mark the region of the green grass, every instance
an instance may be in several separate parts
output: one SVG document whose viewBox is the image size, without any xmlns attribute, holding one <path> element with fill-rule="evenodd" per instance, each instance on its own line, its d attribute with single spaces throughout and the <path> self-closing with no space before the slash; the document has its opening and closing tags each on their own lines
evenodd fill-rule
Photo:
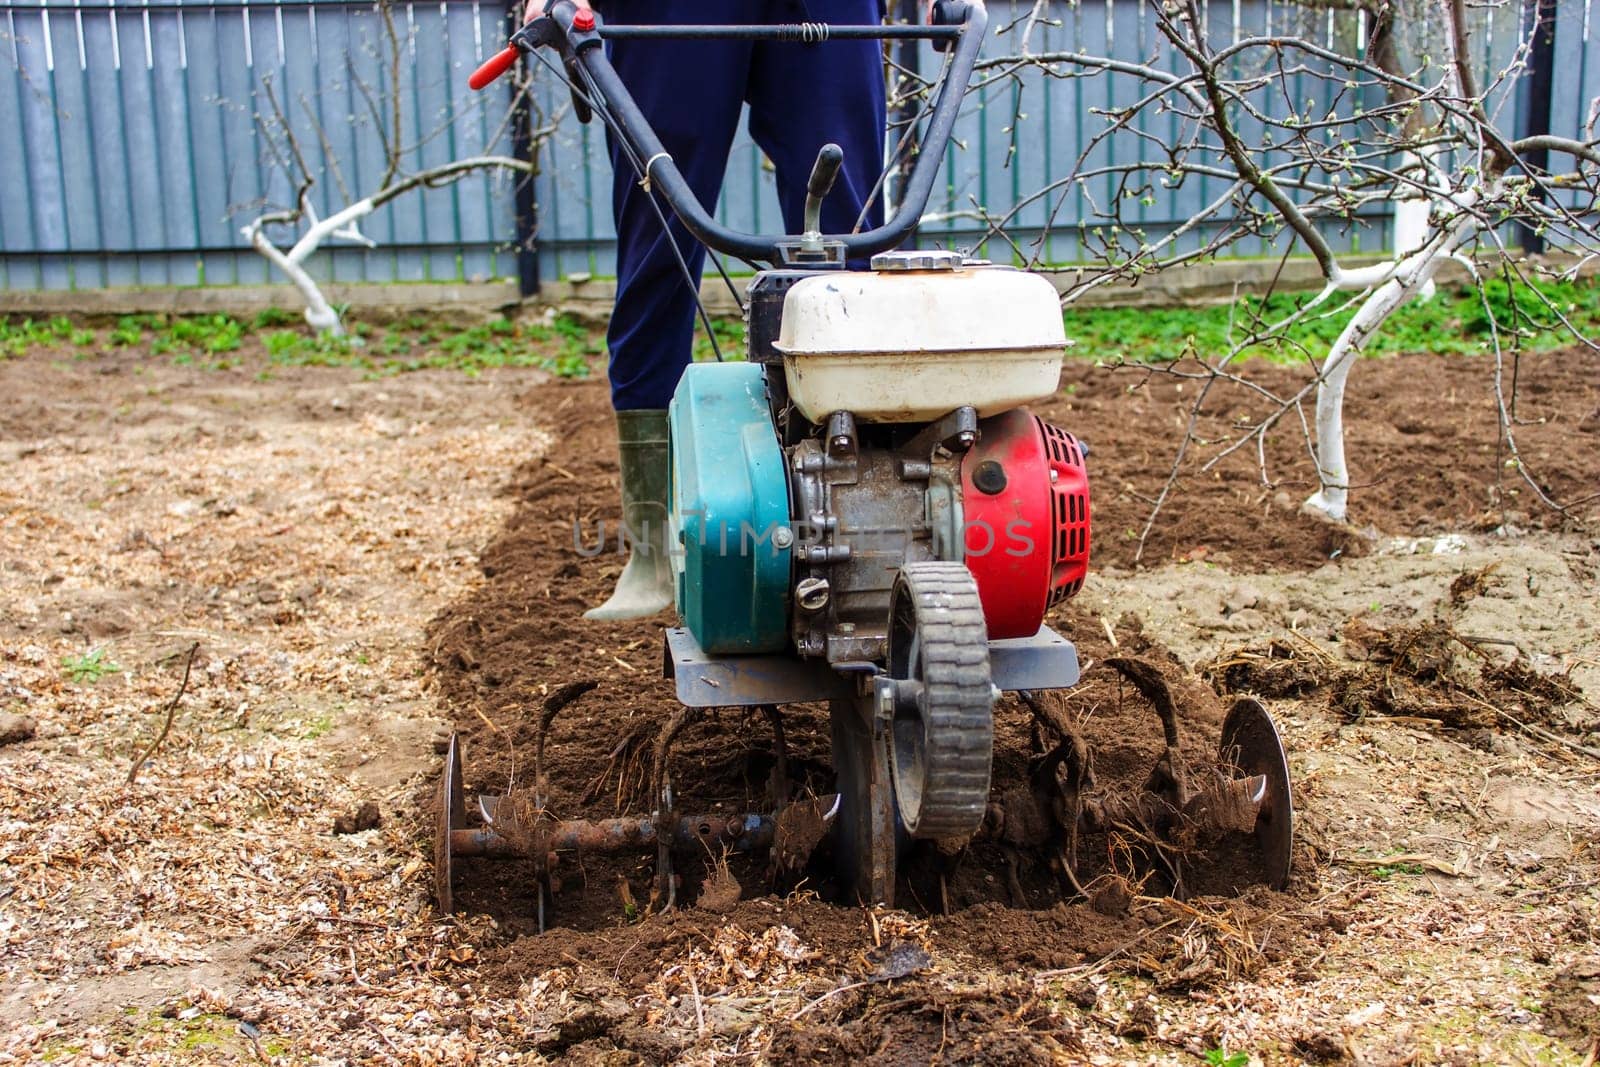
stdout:
<svg viewBox="0 0 1600 1067">
<path fill-rule="evenodd" d="M 143 342 L 145 335 L 145 324 L 142 316 L 123 316 L 117 320 L 115 327 L 110 331 L 107 339 L 110 344 L 117 347 L 133 347 Z"/>
<path fill-rule="evenodd" d="M 1418 864 L 1405 862 L 1381 865 L 1369 869 L 1373 878 L 1380 880 L 1386 880 L 1398 874 L 1413 875 L 1421 875 L 1425 873 L 1425 869 Z"/>
<path fill-rule="evenodd" d="M 1187 308 L 1070 308 L 1066 313 L 1067 336 L 1075 342 L 1074 356 L 1109 361 L 1165 362 L 1192 355 L 1208 359 L 1223 353 L 1246 336 L 1256 315 L 1265 324 L 1283 318 L 1312 298 L 1310 294 L 1286 294 L 1264 299 L 1246 297 L 1236 304 Z M 1484 302 L 1494 311 L 1504 347 L 1512 345 L 1511 331 L 1518 331 L 1523 349 L 1546 350 L 1573 344 L 1575 339 L 1529 287 L 1491 279 L 1481 296 L 1475 289 L 1441 289 L 1431 301 L 1413 300 L 1396 311 L 1366 346 L 1368 356 L 1402 353 L 1472 354 L 1491 350 L 1491 328 Z M 1323 356 L 1356 311 L 1354 307 L 1340 310 L 1337 296 L 1292 329 L 1282 343 L 1248 349 L 1244 355 L 1290 361 Z M 1600 283 L 1539 283 L 1538 290 L 1585 337 L 1600 336 Z"/>
<path fill-rule="evenodd" d="M 35 348 L 77 348 L 76 359 L 115 349 L 143 349 L 181 364 L 224 370 L 241 364 L 246 341 L 255 338 L 265 350 L 268 363 L 256 376 L 270 378 L 273 366 L 351 366 L 377 376 L 423 369 L 450 369 L 473 375 L 498 367 L 534 367 L 562 377 L 583 378 L 605 357 L 602 331 L 565 314 L 541 322 L 500 319 L 468 327 L 448 327 L 417 314 L 380 328 L 357 322 L 344 337 L 308 334 L 297 312 L 272 307 L 246 320 L 220 314 L 197 316 L 133 315 L 121 317 L 108 329 L 86 329 L 62 315 L 46 320 L 0 316 L 0 359 L 19 356 Z M 1472 354 L 1490 350 L 1492 311 L 1504 347 L 1516 343 L 1526 350 L 1549 350 L 1575 342 L 1544 302 L 1554 305 L 1583 337 L 1600 336 L 1600 282 L 1538 283 L 1537 289 L 1496 279 L 1482 289 L 1445 289 L 1429 301 L 1412 301 L 1396 311 L 1366 346 L 1368 356 L 1404 353 Z M 1231 305 L 1164 308 L 1070 308 L 1063 314 L 1074 357 L 1099 361 L 1166 362 L 1188 355 L 1212 360 L 1246 336 L 1253 323 L 1280 320 L 1312 298 L 1305 293 L 1244 298 Z M 1247 349 L 1243 355 L 1286 361 L 1321 358 L 1355 312 L 1336 297 L 1299 323 L 1279 343 Z M 746 344 L 744 324 L 734 317 L 711 320 L 724 359 L 744 359 Z M 693 359 L 704 362 L 715 357 L 703 329 L 695 329 Z"/>
<path fill-rule="evenodd" d="M 36 1052 L 39 1062 L 50 1064 L 66 1061 L 70 1059 L 75 1060 L 86 1052 L 85 1047 L 74 1038 L 49 1038 Z"/>
<path fill-rule="evenodd" d="M 1393 858 L 1394 862 L 1381 863 L 1367 869 L 1367 873 L 1376 880 L 1386 881 L 1398 875 L 1408 875 L 1419 876 L 1427 873 L 1422 865 L 1404 859 L 1406 852 L 1401 850 L 1375 857 L 1383 860 Z"/>
<path fill-rule="evenodd" d="M 1478 1062 L 1566 1065 L 1573 1067 L 1588 1062 L 1575 1047 L 1552 1035 L 1546 1035 L 1527 1027 L 1493 1029 L 1492 1017 L 1488 1020 L 1479 1008 L 1463 1007 L 1439 1017 L 1417 1019 L 1417 1047 L 1425 1048 L 1433 1045 L 1458 1046 L 1466 1039 L 1477 1045 Z"/>
<path fill-rule="evenodd" d="M 358 367 L 376 376 L 429 368 L 453 369 L 472 375 L 494 367 L 536 367 L 561 377 L 580 378 L 591 374 L 591 360 L 605 351 L 599 333 L 566 314 L 541 323 L 520 323 L 504 318 L 466 328 L 442 327 L 421 316 L 412 316 L 381 330 L 362 322 L 352 324 L 348 336 L 307 334 L 296 313 L 273 307 L 245 320 L 224 314 L 193 316 L 133 315 L 119 317 L 113 326 L 99 331 L 78 326 L 65 316 L 41 320 L 0 316 L 0 359 L 18 357 L 33 349 L 77 348 L 76 359 L 115 349 L 146 349 L 150 355 L 169 358 L 174 364 L 224 370 L 241 365 L 247 340 L 258 339 L 270 365 L 256 373 L 258 378 L 269 378 L 272 366 L 325 366 Z"/>
<path fill-rule="evenodd" d="M 121 672 L 121 667 L 107 657 L 104 649 L 96 649 L 82 655 L 65 657 L 62 661 L 62 666 L 67 677 L 73 682 L 79 684 L 94 684 L 106 674 Z"/>
<path fill-rule="evenodd" d="M 269 307 L 256 315 L 252 322 L 253 328 L 257 330 L 294 325 L 302 321 L 300 316 L 284 308 Z"/>
<path fill-rule="evenodd" d="M 332 731 L 335 725 L 335 720 L 332 712 L 325 712 L 314 716 L 306 723 L 303 731 L 300 736 L 304 740 L 317 740 Z"/>
<path fill-rule="evenodd" d="M 0 359 L 19 356 L 35 345 L 66 345 L 77 346 L 94 343 L 94 331 L 79 328 L 66 316 L 56 316 L 48 320 L 36 320 L 26 317 L 14 323 L 9 316 L 0 316 Z"/>
<path fill-rule="evenodd" d="M 1311 298 L 1311 293 L 1277 295 L 1266 300 L 1247 297 L 1232 305 L 1160 308 L 1068 308 L 1064 315 L 1067 336 L 1074 342 L 1070 356 L 1100 361 L 1169 362 L 1191 355 L 1209 359 L 1222 354 L 1247 335 L 1253 316 L 1267 324 L 1287 316 Z M 1513 292 L 1503 281 L 1493 280 L 1486 284 L 1483 297 L 1474 289 L 1441 289 L 1431 301 L 1412 301 L 1395 312 L 1366 348 L 1366 354 L 1377 356 L 1402 353 L 1471 354 L 1491 351 L 1491 329 L 1484 298 L 1494 312 L 1504 348 L 1514 343 L 1509 331 L 1518 329 L 1523 350 L 1548 350 L 1576 343 L 1530 287 L 1519 285 Z M 1335 297 L 1291 330 L 1283 342 L 1247 349 L 1243 355 L 1288 362 L 1307 358 L 1321 359 L 1355 312 Z M 1537 289 L 1586 337 L 1600 336 L 1600 282 L 1540 283 Z M 724 358 L 743 358 L 745 346 L 743 323 L 736 319 L 712 320 Z M 694 360 L 703 362 L 714 358 L 703 331 L 696 327 Z"/>
<path fill-rule="evenodd" d="M 429 368 L 453 369 L 472 375 L 497 367 L 536 367 L 561 377 L 580 378 L 590 374 L 590 358 L 604 351 L 595 334 L 569 316 L 560 316 L 548 324 L 524 324 L 503 318 L 475 326 L 450 330 L 418 325 L 410 320 L 378 332 L 362 325 L 343 338 L 324 333 L 313 337 L 297 330 L 278 330 L 262 336 L 271 363 L 286 366 L 353 366 L 384 375 Z"/>
<path fill-rule="evenodd" d="M 1205 1052 L 1204 1057 L 1205 1062 L 1211 1067 L 1247 1067 L 1249 1060 L 1249 1054 L 1242 1052 L 1229 1053 L 1224 1048 L 1213 1048 Z"/>
<path fill-rule="evenodd" d="M 728 318 L 712 318 L 711 323 L 723 360 L 738 361 L 745 359 L 747 351 L 747 341 L 743 320 Z M 715 362 L 717 350 L 713 348 L 703 329 L 697 324 L 693 342 L 692 357 L 695 362 Z"/>
<path fill-rule="evenodd" d="M 172 352 L 191 355 L 201 353 L 217 354 L 237 350 L 241 345 L 246 327 L 241 321 L 223 313 L 189 317 L 175 317 L 165 324 L 165 329 L 153 337 L 150 347 L 153 354 Z"/>
<path fill-rule="evenodd" d="M 130 1008 L 122 1030 L 146 1040 L 140 1043 L 153 1046 L 152 1037 L 158 1038 L 167 1050 L 191 1054 L 190 1058 L 214 1059 L 219 1056 L 230 1062 L 249 1061 L 249 1053 L 258 1049 L 260 1056 L 275 1057 L 286 1055 L 290 1050 L 288 1043 L 280 1036 L 256 1033 L 254 1050 L 250 1046 L 250 1039 L 239 1022 L 219 1012 L 203 1011 L 186 1018 L 172 1018 L 161 1012 L 143 1012 Z"/>
</svg>

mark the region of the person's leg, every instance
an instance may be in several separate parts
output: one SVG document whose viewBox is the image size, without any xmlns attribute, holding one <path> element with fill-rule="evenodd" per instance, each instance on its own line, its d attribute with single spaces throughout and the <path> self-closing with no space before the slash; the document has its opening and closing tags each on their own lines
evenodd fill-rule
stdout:
<svg viewBox="0 0 1600 1067">
<path fill-rule="evenodd" d="M 854 229 L 863 204 L 871 196 L 882 170 L 885 133 L 885 90 L 881 41 L 836 40 L 817 44 L 762 42 L 752 58 L 748 99 L 751 106 L 750 133 L 774 164 L 786 231 L 801 232 L 807 180 L 819 149 L 831 140 L 845 151 L 841 172 L 822 209 L 822 230 L 828 233 L 848 233 Z M 878 0 L 771 0 L 775 20 L 803 19 L 838 24 L 875 24 L 883 17 Z M 881 191 L 861 228 L 870 229 L 882 222 Z"/>
<path fill-rule="evenodd" d="M 665 408 L 690 357 L 696 292 L 686 280 L 662 225 L 626 154 L 614 136 L 608 138 L 614 171 L 613 210 L 617 233 L 617 298 L 608 333 L 613 404 L 617 410 Z M 639 39 L 614 42 L 610 47 L 612 62 L 662 144 L 708 211 L 715 208 L 742 104 L 751 56 L 750 41 Z M 713 23 L 747 21 L 749 4 L 731 0 L 630 0 L 597 5 L 605 19 L 619 23 Z M 697 287 L 704 261 L 704 250 L 657 195 L 656 200 Z"/>
<path fill-rule="evenodd" d="M 613 209 L 617 235 L 617 296 L 608 330 L 609 374 L 618 427 L 623 523 L 634 543 L 611 598 L 585 615 L 598 621 L 649 617 L 672 605 L 674 577 L 666 546 L 668 465 L 667 406 L 683 369 L 690 362 L 697 285 L 705 254 L 658 196 L 659 216 L 627 153 L 613 134 L 607 138 L 613 167 Z M 615 41 L 610 47 L 611 61 L 656 134 L 703 204 L 714 209 L 740 112 L 750 53 L 748 42 L 668 40 Z M 618 23 L 733 21 L 737 4 L 731 0 L 615 0 L 597 5 L 606 20 Z M 680 254 L 692 280 L 686 280 Z"/>
</svg>

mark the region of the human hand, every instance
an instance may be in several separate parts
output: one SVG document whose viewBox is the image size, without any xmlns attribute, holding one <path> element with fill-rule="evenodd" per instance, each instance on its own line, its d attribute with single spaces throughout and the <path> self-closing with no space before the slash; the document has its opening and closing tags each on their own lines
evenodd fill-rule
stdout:
<svg viewBox="0 0 1600 1067">
<path fill-rule="evenodd" d="M 527 0 L 524 10 L 523 19 L 525 23 L 533 20 L 544 13 L 545 0 Z M 576 7 L 582 10 L 592 10 L 590 0 L 573 0 Z"/>
</svg>

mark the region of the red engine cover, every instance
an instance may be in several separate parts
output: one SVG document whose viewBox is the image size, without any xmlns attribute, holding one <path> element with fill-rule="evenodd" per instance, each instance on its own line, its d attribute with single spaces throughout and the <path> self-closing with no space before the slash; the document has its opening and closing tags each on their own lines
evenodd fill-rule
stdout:
<svg viewBox="0 0 1600 1067">
<path fill-rule="evenodd" d="M 961 468 L 966 564 L 977 584 L 991 639 L 1033 636 L 1041 627 L 1047 608 L 1079 592 L 1086 575 L 1090 549 L 1090 511 L 1087 473 L 1081 446 L 1072 435 L 1018 408 L 980 422 L 980 441 L 964 456 Z"/>
</svg>

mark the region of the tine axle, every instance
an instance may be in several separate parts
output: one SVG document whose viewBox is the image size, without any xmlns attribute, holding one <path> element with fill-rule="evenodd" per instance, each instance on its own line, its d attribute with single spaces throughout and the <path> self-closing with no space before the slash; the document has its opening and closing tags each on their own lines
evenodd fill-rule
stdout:
<svg viewBox="0 0 1600 1067">
<path fill-rule="evenodd" d="M 649 817 L 596 820 L 550 821 L 514 836 L 541 843 L 545 852 L 576 850 L 595 852 L 607 852 L 656 847 L 660 842 L 655 820 Z M 677 849 L 699 849 L 702 844 L 745 851 L 770 845 L 773 834 L 773 817 L 760 812 L 737 816 L 709 815 L 679 817 L 668 845 Z M 449 838 L 451 855 L 507 858 L 528 855 L 531 849 L 492 829 L 451 829 Z"/>
</svg>

